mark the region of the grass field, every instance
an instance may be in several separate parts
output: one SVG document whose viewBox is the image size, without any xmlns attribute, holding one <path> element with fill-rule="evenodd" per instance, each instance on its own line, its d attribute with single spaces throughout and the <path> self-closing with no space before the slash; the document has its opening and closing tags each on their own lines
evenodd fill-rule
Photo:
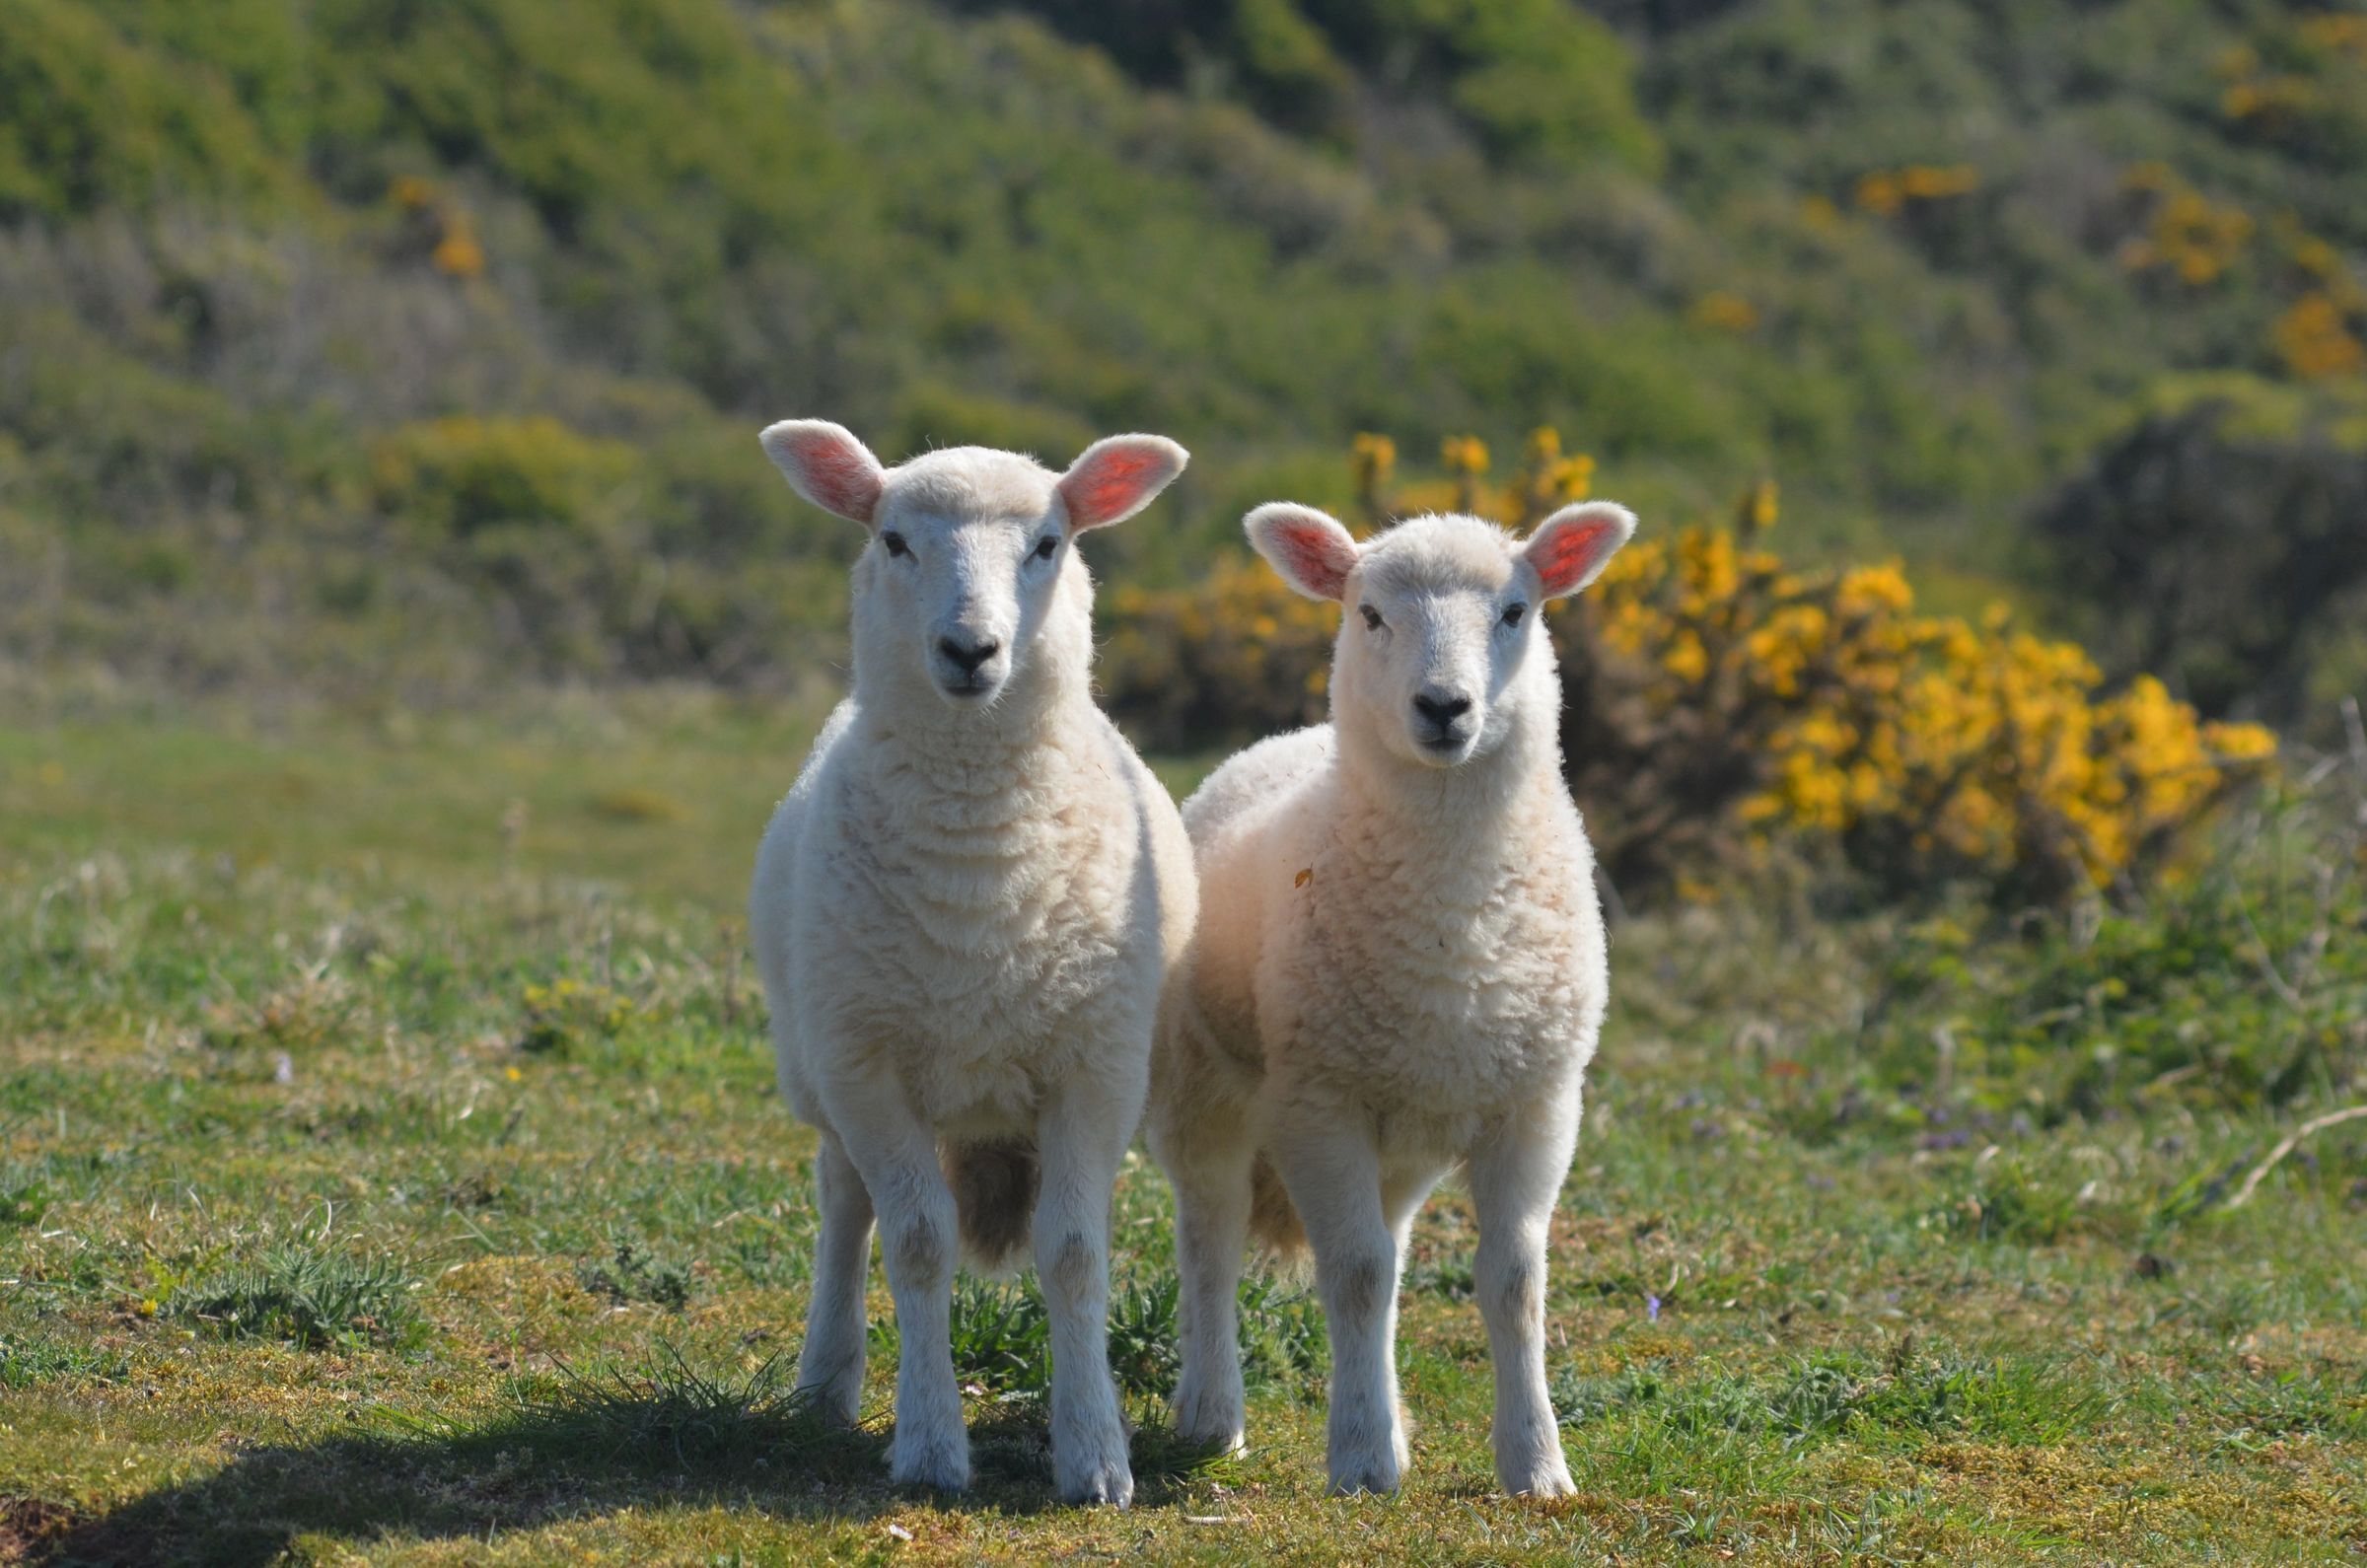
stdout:
<svg viewBox="0 0 2367 1568">
<path fill-rule="evenodd" d="M 2229 1190 L 2298 1121 L 2332 1105 L 2367 1033 L 2367 974 L 2354 905 L 2314 917 L 2280 857 L 2240 929 L 2183 906 L 2095 931 L 1967 935 L 1944 919 L 1808 918 L 1805 905 L 1693 907 L 1617 928 L 1614 1008 L 1553 1255 L 1550 1362 L 1578 1497 L 1548 1506 L 1491 1496 L 1485 1336 L 1468 1293 L 1471 1223 L 1458 1193 L 1433 1200 L 1409 1258 L 1400 1355 L 1414 1427 L 1411 1484 L 1395 1499 L 1324 1499 L 1321 1316 L 1286 1280 L 1251 1284 L 1252 1452 L 1199 1461 L 1164 1432 L 1173 1344 L 1167 1195 L 1153 1169 L 1131 1166 L 1120 1188 L 1114 1356 L 1136 1420 L 1137 1507 L 1123 1515 L 1047 1508 L 1040 1324 L 1024 1290 L 964 1287 L 957 1319 L 981 1483 L 958 1501 L 891 1490 L 882 1464 L 895 1338 L 877 1271 L 870 1420 L 853 1436 L 817 1432 L 788 1398 L 811 1241 L 810 1137 L 777 1104 L 737 904 L 750 852 L 816 715 L 769 716 L 689 699 L 662 707 L 562 704 L 498 720 L 88 721 L 0 730 L 0 1561 L 745 1562 L 1149 1559 L 1410 1562 L 2358 1562 L 2367 1535 L 2367 1121 L 2315 1136 L 2235 1208 Z"/>
</svg>

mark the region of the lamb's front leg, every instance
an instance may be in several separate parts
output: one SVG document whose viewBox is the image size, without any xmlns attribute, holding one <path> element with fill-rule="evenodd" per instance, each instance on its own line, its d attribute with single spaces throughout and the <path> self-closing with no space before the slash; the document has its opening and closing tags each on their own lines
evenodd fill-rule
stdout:
<svg viewBox="0 0 2367 1568">
<path fill-rule="evenodd" d="M 815 1165 L 821 1222 L 815 1254 L 805 1339 L 799 1362 L 798 1389 L 826 1419 L 850 1426 L 858 1417 L 864 1371 L 866 1328 L 864 1297 L 873 1236 L 874 1212 L 871 1198 L 835 1131 L 824 1129 Z"/>
<path fill-rule="evenodd" d="M 1309 1237 L 1333 1355 L 1327 1431 L 1330 1491 L 1394 1492 L 1407 1463 L 1407 1451 L 1399 1419 L 1394 1347 L 1400 1253 L 1384 1211 L 1379 1155 L 1368 1128 L 1346 1126 L 1322 1114 L 1283 1111 L 1277 1118 L 1270 1150 Z"/>
<path fill-rule="evenodd" d="M 895 1084 L 835 1086 L 829 1097 L 831 1119 L 876 1210 L 900 1341 L 894 1432 L 889 1454 L 892 1481 L 961 1491 L 969 1481 L 968 1446 L 950 1347 L 950 1299 L 958 1247 L 957 1210 L 939 1165 L 932 1131 L 912 1110 Z"/>
<path fill-rule="evenodd" d="M 1140 1095 L 1127 1096 L 1090 1079 L 1056 1087 L 1039 1115 L 1038 1138 L 1042 1176 L 1033 1226 L 1039 1276 L 1050 1329 L 1052 1453 L 1056 1495 L 1064 1502 L 1129 1505 L 1133 1492 L 1127 1438 L 1108 1357 L 1109 1243 L 1112 1191 L 1118 1167 L 1140 1112 Z"/>
<path fill-rule="evenodd" d="M 1574 1090 L 1553 1102 L 1514 1115 L 1472 1150 L 1470 1163 L 1471 1189 L 1480 1235 L 1474 1265 L 1474 1285 L 1489 1335 L 1495 1382 L 1493 1444 L 1499 1484 L 1513 1495 L 1563 1496 L 1574 1490 L 1560 1443 L 1543 1365 L 1543 1318 L 1550 1220 L 1571 1158 L 1578 1124 L 1579 1096 Z"/>
</svg>

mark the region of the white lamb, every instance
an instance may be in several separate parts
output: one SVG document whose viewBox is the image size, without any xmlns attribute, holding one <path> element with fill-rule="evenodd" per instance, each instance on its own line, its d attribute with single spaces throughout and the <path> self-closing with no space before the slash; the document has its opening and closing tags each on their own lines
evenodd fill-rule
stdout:
<svg viewBox="0 0 2367 1568">
<path fill-rule="evenodd" d="M 1280 1252 L 1311 1244 L 1333 1353 L 1328 1457 L 1333 1491 L 1394 1490 L 1407 1462 L 1393 1355 L 1399 1276 L 1412 1215 L 1443 1173 L 1466 1163 L 1480 1231 L 1473 1276 L 1495 1362 L 1494 1452 L 1499 1482 L 1512 1494 L 1562 1495 L 1572 1489 L 1544 1381 L 1542 1326 L 1548 1225 L 1580 1129 L 1582 1082 L 1608 1002 L 1607 953 L 1590 846 L 1561 777 L 1559 679 L 1541 606 L 1585 586 L 1631 535 L 1635 519 L 1621 507 L 1597 502 L 1557 511 L 1524 543 L 1470 516 L 1419 517 L 1360 546 L 1330 516 L 1287 503 L 1260 507 L 1246 519 L 1250 539 L 1299 593 L 1347 606 L 1331 671 L 1331 723 L 1269 740 L 1231 759 L 1184 805 L 1207 917 L 1161 1025 L 1149 1112 L 1151 1146 L 1176 1187 L 1183 1365 L 1173 1404 L 1182 1435 L 1228 1449 L 1242 1444 L 1245 1418 L 1234 1299 L 1250 1233 Z"/>
<path fill-rule="evenodd" d="M 968 1447 L 949 1342 L 950 1290 L 959 1248 L 987 1270 L 1006 1264 L 1031 1236 L 1052 1336 L 1051 1427 L 1056 1487 L 1063 1500 L 1127 1504 L 1132 1491 L 1125 1431 L 1106 1353 L 1110 1208 L 1115 1174 L 1140 1117 L 1158 999 L 1190 937 L 1196 906 L 1189 846 L 1170 798 L 1090 697 L 1092 582 L 1073 545 L 1078 533 L 1131 517 L 1182 471 L 1187 455 L 1172 441 L 1136 434 L 1097 442 L 1062 475 L 1016 455 L 970 447 L 933 452 L 887 470 L 853 435 L 829 423 L 792 420 L 764 430 L 763 448 L 807 500 L 871 530 L 853 572 L 853 693 L 832 715 L 763 838 L 751 898 L 752 933 L 770 1006 L 781 1087 L 795 1113 L 819 1129 L 820 1231 L 799 1385 L 832 1418 L 854 1419 L 864 1373 L 866 1280 L 876 1213 L 901 1343 L 890 1462 L 894 1480 L 958 1490 L 969 1481 Z"/>
</svg>

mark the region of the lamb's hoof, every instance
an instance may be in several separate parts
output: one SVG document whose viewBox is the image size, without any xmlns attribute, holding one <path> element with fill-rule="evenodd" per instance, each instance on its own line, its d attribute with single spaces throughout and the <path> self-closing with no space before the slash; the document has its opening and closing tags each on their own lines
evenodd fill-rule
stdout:
<svg viewBox="0 0 2367 1568">
<path fill-rule="evenodd" d="M 835 1431 L 851 1429 L 859 1425 L 860 1388 L 841 1390 L 824 1385 L 801 1388 L 795 1396 L 810 1419 L 826 1429 Z"/>
<path fill-rule="evenodd" d="M 1507 1493 L 1514 1496 L 1546 1499 L 1565 1497 L 1574 1494 L 1576 1488 L 1564 1464 L 1557 1460 L 1549 1465 L 1541 1465 L 1523 1476 L 1504 1475 L 1499 1477 Z"/>
<path fill-rule="evenodd" d="M 1401 1468 L 1393 1456 L 1376 1456 L 1368 1460 L 1334 1462 L 1331 1468 L 1328 1493 L 1334 1496 L 1365 1494 L 1390 1495 L 1399 1490 Z"/>
<path fill-rule="evenodd" d="M 909 1439 L 900 1427 L 891 1443 L 889 1458 L 891 1479 L 894 1484 L 920 1486 L 947 1492 L 960 1492 L 969 1485 L 969 1464 L 966 1435 L 950 1439 L 914 1433 Z"/>
<path fill-rule="evenodd" d="M 1227 1455 L 1240 1452 L 1246 1445 L 1246 1414 L 1243 1399 L 1239 1394 L 1179 1387 L 1171 1406 L 1173 1430 L 1181 1441 L 1210 1452 Z"/>
<path fill-rule="evenodd" d="M 1134 1488 L 1123 1426 L 1112 1426 L 1108 1430 L 1069 1443 L 1055 1437 L 1053 1448 L 1055 1491 L 1061 1503 L 1072 1505 L 1094 1505 L 1125 1508 L 1131 1505 Z"/>
</svg>

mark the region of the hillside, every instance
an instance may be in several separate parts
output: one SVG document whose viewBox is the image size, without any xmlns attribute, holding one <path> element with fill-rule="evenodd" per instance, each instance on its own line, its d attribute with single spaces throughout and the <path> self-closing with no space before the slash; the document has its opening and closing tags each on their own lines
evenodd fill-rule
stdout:
<svg viewBox="0 0 2367 1568">
<path fill-rule="evenodd" d="M 34 677 L 450 698 L 510 679 L 696 676 L 767 685 L 816 669 L 833 648 L 846 538 L 793 502 L 754 457 L 751 427 L 788 412 L 828 412 L 892 453 L 968 439 L 1019 445 L 1058 462 L 1099 430 L 1168 430 L 1200 455 L 1172 505 L 1100 550 L 1101 565 L 1155 584 L 1191 575 L 1247 504 L 1279 493 L 1345 503 L 1350 436 L 1380 430 L 1416 455 L 1467 431 L 1507 447 L 1549 420 L 1601 461 L 1598 485 L 1664 519 L 1699 513 L 1762 474 L 1782 480 L 1796 548 L 1903 551 L 1948 603 L 2014 596 L 2067 625 L 2090 620 L 2031 518 L 2198 373 L 2242 406 L 2299 400 L 2269 445 L 2332 452 L 2335 495 L 2357 466 L 2367 180 L 2367 20 L 2264 4 L 1609 3 L 1592 13 L 1552 0 L 1245 0 L 1214 7 L 466 0 L 446 4 L 0 0 L 0 656 Z M 2324 684 L 2305 673 L 2276 687 L 2288 712 Z M 2256 671 L 2212 693 L 2240 709 Z"/>
</svg>

